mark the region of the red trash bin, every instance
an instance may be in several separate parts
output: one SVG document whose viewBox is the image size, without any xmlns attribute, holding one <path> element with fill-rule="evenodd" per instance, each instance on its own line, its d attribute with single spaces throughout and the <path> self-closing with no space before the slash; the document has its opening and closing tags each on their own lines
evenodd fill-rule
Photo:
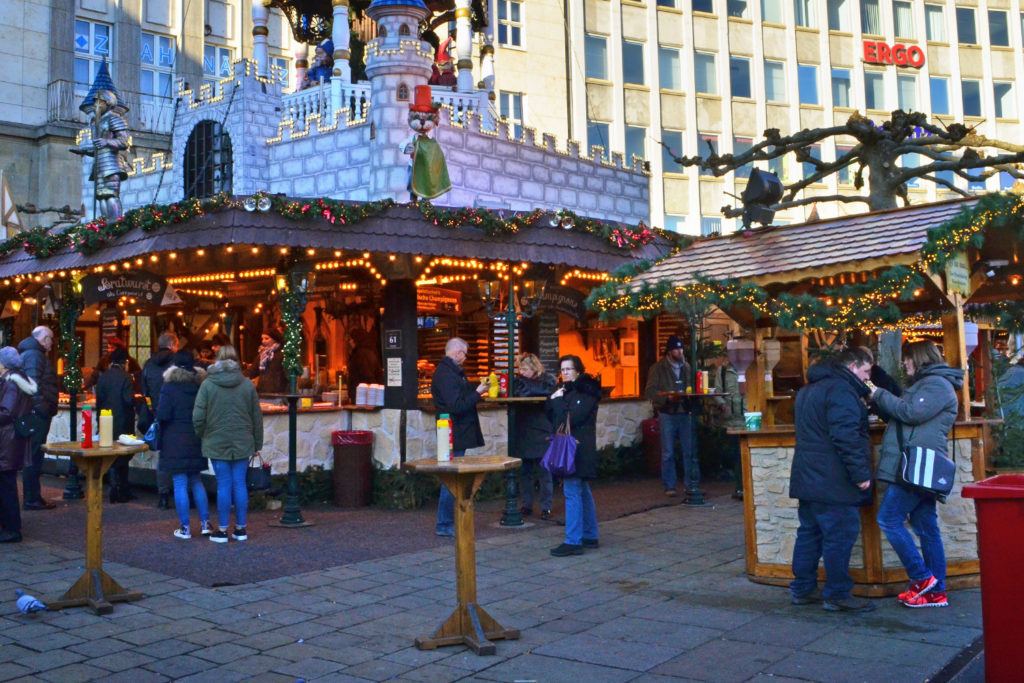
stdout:
<svg viewBox="0 0 1024 683">
<path fill-rule="evenodd" d="M 373 468 L 372 461 L 373 431 L 333 431 L 332 435 L 333 457 L 333 471 L 332 476 L 334 492 L 334 505 L 341 507 L 360 507 L 369 505 L 371 501 Z"/>
<path fill-rule="evenodd" d="M 661 453 L 660 424 L 657 416 L 646 419 L 641 422 L 642 444 L 645 466 L 646 471 L 648 475 L 660 476 L 661 472 Z"/>
<path fill-rule="evenodd" d="M 1019 658 L 1020 638 L 1024 630 L 1024 584 L 1020 582 L 1021 569 L 1024 565 L 1024 545 L 1019 541 L 1024 528 L 1024 475 L 1009 474 L 992 477 L 963 487 L 962 497 L 975 499 L 981 580 L 984 639 L 985 673 L 986 683 L 998 683 L 1021 680 L 1021 667 Z"/>
</svg>

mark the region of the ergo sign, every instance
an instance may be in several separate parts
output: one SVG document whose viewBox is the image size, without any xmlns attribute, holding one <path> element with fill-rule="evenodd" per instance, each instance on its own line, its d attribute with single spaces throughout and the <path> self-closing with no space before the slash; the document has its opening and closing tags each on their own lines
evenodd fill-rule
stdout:
<svg viewBox="0 0 1024 683">
<path fill-rule="evenodd" d="M 863 41 L 863 56 L 864 62 L 874 64 L 886 64 L 906 67 L 921 68 L 925 62 L 925 53 L 921 48 L 915 45 L 907 46 L 903 44 L 896 44 L 891 46 L 881 41 Z"/>
</svg>

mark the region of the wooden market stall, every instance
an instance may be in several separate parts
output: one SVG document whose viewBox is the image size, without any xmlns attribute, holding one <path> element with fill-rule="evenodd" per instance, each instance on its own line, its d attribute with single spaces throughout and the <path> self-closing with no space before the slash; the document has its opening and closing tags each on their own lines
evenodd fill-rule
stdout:
<svg viewBox="0 0 1024 683">
<path fill-rule="evenodd" d="M 764 229 L 700 241 L 633 278 L 628 286 L 637 291 L 668 281 L 678 287 L 708 282 L 755 286 L 762 300 L 749 293 L 732 300 L 726 311 L 754 343 L 755 359 L 746 372 L 746 410 L 764 414 L 761 429 L 730 431 L 739 438 L 743 464 L 747 574 L 754 581 L 785 584 L 791 578 L 790 563 L 797 524 L 795 501 L 788 498 L 788 483 L 796 431 L 783 416 L 791 413 L 796 390 L 806 381 L 806 371 L 816 351 L 837 340 L 834 333 L 795 324 L 786 330 L 778 324 L 784 309 L 786 321 L 806 322 L 810 314 L 800 309 L 809 302 L 844 319 L 871 304 L 891 308 L 898 320 L 887 320 L 848 331 L 847 343 L 863 344 L 884 329 L 913 329 L 928 325 L 937 332 L 948 364 L 968 371 L 969 350 L 975 349 L 975 408 L 983 409 L 985 378 L 991 375 L 992 330 L 965 321 L 965 307 L 1021 298 L 1024 264 L 1020 263 L 1022 198 L 1003 194 L 993 199 L 966 199 Z M 974 506 L 957 495 L 962 486 L 985 476 L 986 455 L 991 445 L 988 422 L 972 415 L 971 383 L 966 381 L 960 395 L 961 415 L 954 432 L 952 450 L 958 465 L 957 489 L 940 511 L 947 538 L 950 585 L 976 585 L 978 576 Z M 862 512 L 862 535 L 850 566 L 860 595 L 892 594 L 905 585 L 906 575 L 875 523 L 878 492 L 873 505 Z M 874 423 L 871 432 L 876 457 L 884 425 Z M 1005 215 L 1009 221 L 992 220 L 993 215 Z M 764 299 L 780 303 L 773 309 Z"/>
</svg>

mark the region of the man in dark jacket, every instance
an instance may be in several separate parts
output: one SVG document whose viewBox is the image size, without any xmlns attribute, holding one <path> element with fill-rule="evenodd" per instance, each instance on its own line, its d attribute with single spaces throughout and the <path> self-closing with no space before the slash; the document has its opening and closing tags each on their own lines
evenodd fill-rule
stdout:
<svg viewBox="0 0 1024 683">
<path fill-rule="evenodd" d="M 445 346 L 445 358 L 438 364 L 432 379 L 431 392 L 437 416 L 448 414 L 451 420 L 453 440 L 452 457 L 463 457 L 467 449 L 482 447 L 484 442 L 476 407 L 488 385 L 484 382 L 475 387 L 467 380 L 462 366 L 467 356 L 468 345 L 462 338 L 452 337 Z M 436 535 L 450 537 L 454 536 L 454 498 L 446 487 L 442 485 L 437 510 Z"/>
<path fill-rule="evenodd" d="M 853 582 L 849 574 L 850 556 L 860 530 L 859 507 L 869 503 L 872 473 L 866 397 L 871 393 L 865 383 L 870 376 L 872 361 L 871 356 L 857 347 L 841 351 L 836 357 L 811 367 L 808 373 L 809 384 L 798 392 L 795 407 L 796 446 L 791 471 L 789 496 L 799 500 L 799 527 L 793 553 L 792 569 L 795 577 L 790 586 L 793 605 L 816 603 L 817 571 L 819 561 L 824 557 L 826 580 L 822 595 L 826 611 L 861 612 L 875 609 L 872 603 L 850 598 Z"/>
<path fill-rule="evenodd" d="M 33 380 L 38 386 L 38 391 L 33 398 L 33 410 L 45 423 L 45 427 L 31 438 L 29 459 L 22 472 L 24 502 L 22 507 L 26 510 L 46 510 L 56 508 L 55 504 L 42 498 L 40 483 L 40 476 L 44 455 L 42 446 L 46 441 L 52 420 L 58 409 L 59 390 L 56 373 L 47 356 L 54 343 L 54 334 L 47 326 L 37 326 L 30 335 L 19 344 L 18 350 L 21 355 L 24 374 Z"/>
<path fill-rule="evenodd" d="M 129 355 L 124 348 L 116 348 L 110 355 L 110 364 L 100 375 L 95 386 L 97 412 L 101 415 L 103 410 L 111 410 L 113 419 L 113 434 L 115 441 L 120 434 L 132 434 L 135 429 L 135 416 L 134 385 L 127 368 Z M 110 485 L 109 496 L 110 503 L 125 503 L 135 499 L 131 491 L 129 479 L 129 464 L 132 456 L 121 456 L 115 460 L 109 472 Z"/>
<path fill-rule="evenodd" d="M 686 400 L 665 396 L 669 392 L 685 392 L 691 381 L 692 371 L 684 356 L 684 344 L 678 336 L 673 335 L 668 340 L 663 358 L 650 368 L 644 396 L 652 402 L 658 419 L 661 445 L 661 476 L 665 495 L 675 496 L 677 476 L 676 462 L 677 443 L 684 467 L 684 483 L 688 491 L 699 486 L 699 475 L 696 458 L 689 457 L 692 449 L 691 418 Z"/>
<path fill-rule="evenodd" d="M 160 392 L 164 382 L 164 374 L 172 364 L 172 358 L 178 349 L 178 338 L 173 332 L 165 332 L 158 337 L 158 350 L 146 362 L 141 372 L 141 389 L 147 404 L 140 412 L 139 430 L 144 434 L 148 429 L 158 408 Z M 158 509 L 170 509 L 171 477 L 169 470 L 159 468 L 159 462 L 157 469 Z"/>
</svg>

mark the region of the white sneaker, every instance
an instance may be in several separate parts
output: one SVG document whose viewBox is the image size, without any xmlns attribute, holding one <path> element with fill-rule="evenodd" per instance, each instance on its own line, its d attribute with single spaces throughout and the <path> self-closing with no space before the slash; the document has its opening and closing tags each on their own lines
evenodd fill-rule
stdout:
<svg viewBox="0 0 1024 683">
<path fill-rule="evenodd" d="M 212 532 L 212 528 L 209 521 L 202 523 L 201 530 L 201 535 L 205 536 L 209 536 Z"/>
<path fill-rule="evenodd" d="M 177 538 L 185 540 L 188 540 L 192 538 L 189 527 L 185 526 L 181 526 L 172 533 Z"/>
<path fill-rule="evenodd" d="M 248 538 L 247 531 L 245 527 L 238 527 L 236 526 L 231 534 L 231 538 L 236 541 L 246 541 Z"/>
</svg>

